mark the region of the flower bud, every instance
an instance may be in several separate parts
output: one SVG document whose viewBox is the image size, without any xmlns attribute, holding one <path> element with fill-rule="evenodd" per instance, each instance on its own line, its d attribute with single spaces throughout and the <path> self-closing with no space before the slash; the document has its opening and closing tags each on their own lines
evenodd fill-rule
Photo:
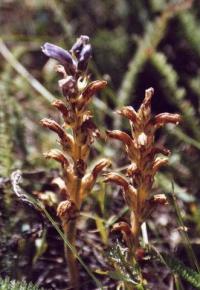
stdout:
<svg viewBox="0 0 200 290">
<path fill-rule="evenodd" d="M 79 59 L 78 62 L 78 70 L 83 71 L 85 71 L 87 68 L 89 60 L 91 57 L 92 53 L 92 49 L 90 44 L 88 44 L 84 46 L 80 53 Z"/>
<path fill-rule="evenodd" d="M 89 37 L 85 35 L 81 35 L 76 41 L 74 45 L 72 47 L 70 51 L 70 52 L 76 56 L 76 58 L 79 58 L 84 45 L 88 43 L 89 43 Z"/>
<path fill-rule="evenodd" d="M 62 127 L 55 121 L 47 118 L 43 118 L 41 121 L 41 123 L 43 126 L 48 128 L 58 134 L 60 138 L 64 138 L 63 137 L 65 133 Z"/>
<path fill-rule="evenodd" d="M 102 80 L 102 81 L 97 80 L 97 81 L 92 82 L 85 88 L 83 92 L 79 98 L 77 102 L 77 107 L 78 105 L 79 110 L 84 110 L 88 103 L 91 99 L 91 97 L 97 93 L 107 85 L 107 82 Z"/>
</svg>

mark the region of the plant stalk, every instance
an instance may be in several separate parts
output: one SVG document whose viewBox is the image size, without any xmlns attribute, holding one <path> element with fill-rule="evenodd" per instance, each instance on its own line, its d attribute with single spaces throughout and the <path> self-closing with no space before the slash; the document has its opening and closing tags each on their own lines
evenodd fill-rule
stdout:
<svg viewBox="0 0 200 290">
<path fill-rule="evenodd" d="M 76 258 L 70 249 L 65 245 L 64 248 L 66 261 L 68 266 L 69 272 L 70 283 L 74 290 L 80 290 L 79 271 L 78 266 Z M 77 224 L 77 217 L 73 218 L 75 219 L 70 220 L 67 222 L 63 223 L 63 228 L 65 235 L 68 239 L 69 241 L 74 247 L 76 249 Z M 80 199 L 81 179 L 83 178 L 77 176 L 77 177 L 72 198 L 78 209 L 80 209 L 81 202 Z M 74 156 L 76 160 L 80 160 L 81 158 L 81 146 L 78 141 L 78 137 L 76 133 L 76 129 L 75 128 L 78 128 L 78 119 L 75 121 L 77 122 L 76 126 L 73 130 L 73 134 L 76 146 L 75 151 L 75 156 Z M 75 167 L 75 171 L 76 173 L 76 169 Z"/>
<path fill-rule="evenodd" d="M 80 289 L 79 280 L 79 271 L 77 263 L 76 258 L 69 247 L 65 244 L 64 247 L 65 259 L 66 259 L 69 271 L 69 275 L 70 283 L 73 288 L 77 290 Z M 73 245 L 75 248 L 76 235 L 77 231 L 76 226 L 76 220 L 71 220 L 68 222 L 63 223 L 63 227 L 64 233 L 71 245 Z"/>
<path fill-rule="evenodd" d="M 140 225 L 139 218 L 138 220 L 139 215 L 138 213 L 134 213 L 132 210 L 130 219 L 131 223 L 131 231 L 133 235 L 133 249 L 137 249 L 138 245 L 139 247 L 139 241 L 140 229 Z"/>
</svg>

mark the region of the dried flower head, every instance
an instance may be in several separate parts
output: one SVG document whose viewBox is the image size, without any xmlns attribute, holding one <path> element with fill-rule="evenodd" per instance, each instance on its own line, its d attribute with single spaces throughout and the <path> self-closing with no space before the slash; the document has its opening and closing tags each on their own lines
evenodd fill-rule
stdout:
<svg viewBox="0 0 200 290">
<path fill-rule="evenodd" d="M 164 113 L 154 116 L 151 113 L 151 100 L 154 92 L 153 88 L 150 88 L 145 91 L 145 97 L 137 113 L 132 107 L 128 106 L 117 110 L 117 113 L 129 120 L 131 128 L 131 135 L 118 130 L 111 131 L 107 131 L 108 137 L 121 141 L 124 145 L 125 149 L 130 161 L 130 166 L 128 166 L 126 174 L 127 178 L 115 173 L 109 173 L 106 178 L 106 182 L 110 181 L 120 185 L 123 189 L 125 200 L 130 208 L 131 214 L 130 228 L 133 240 L 135 244 L 138 244 L 138 237 L 141 224 L 145 221 L 155 208 L 157 205 L 166 203 L 166 197 L 163 195 L 157 195 L 151 198 L 151 192 L 155 174 L 160 168 L 162 166 L 167 163 L 167 159 L 156 155 L 161 154 L 168 156 L 170 152 L 169 150 L 163 147 L 156 146 L 154 143 L 156 130 L 168 123 L 178 124 L 181 120 L 180 115 L 176 114 Z"/>
</svg>

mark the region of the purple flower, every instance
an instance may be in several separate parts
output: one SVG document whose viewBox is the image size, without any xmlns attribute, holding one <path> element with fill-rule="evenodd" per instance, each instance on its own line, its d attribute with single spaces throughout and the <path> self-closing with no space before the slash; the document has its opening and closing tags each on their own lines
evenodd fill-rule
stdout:
<svg viewBox="0 0 200 290">
<path fill-rule="evenodd" d="M 86 70 L 90 57 L 91 57 L 92 49 L 90 44 L 86 44 L 81 51 L 80 54 L 78 62 L 78 69 L 82 71 Z"/>
<path fill-rule="evenodd" d="M 92 53 L 91 45 L 89 43 L 89 37 L 85 35 L 81 35 L 76 41 L 75 43 L 72 47 L 70 51 L 68 51 L 60 47 L 50 43 L 46 43 L 42 46 L 42 50 L 45 55 L 56 60 L 62 65 L 63 65 L 65 69 L 67 74 L 70 75 L 78 77 L 79 75 L 87 69 L 88 63 Z"/>
<path fill-rule="evenodd" d="M 76 65 L 70 53 L 62 48 L 53 44 L 49 43 L 45 43 L 42 47 L 42 50 L 45 55 L 56 60 L 65 67 L 68 72 L 74 72 L 76 68 Z"/>
<path fill-rule="evenodd" d="M 83 48 L 87 43 L 88 45 L 89 39 L 89 37 L 85 35 L 81 35 L 77 40 L 73 46 L 72 47 L 70 51 L 72 54 L 73 52 L 77 59 L 78 58 L 80 57 L 80 54 Z"/>
</svg>

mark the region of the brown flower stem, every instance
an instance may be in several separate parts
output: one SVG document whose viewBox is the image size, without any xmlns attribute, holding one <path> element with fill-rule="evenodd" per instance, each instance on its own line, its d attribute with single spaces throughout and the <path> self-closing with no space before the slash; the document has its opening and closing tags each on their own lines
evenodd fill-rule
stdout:
<svg viewBox="0 0 200 290">
<path fill-rule="evenodd" d="M 79 272 L 77 264 L 76 258 L 72 252 L 68 247 L 66 244 L 64 247 L 65 257 L 68 265 L 69 273 L 70 283 L 73 288 L 77 290 L 80 289 L 79 280 Z M 64 223 L 63 226 L 64 233 L 68 240 L 70 244 L 74 246 L 75 248 L 76 235 L 77 231 L 76 226 L 76 220 L 72 220 L 67 223 Z"/>
<path fill-rule="evenodd" d="M 131 231 L 133 236 L 133 247 L 135 250 L 139 246 L 139 242 L 140 228 L 139 215 L 137 212 L 133 212 L 132 210 L 130 218 L 131 227 Z"/>
<path fill-rule="evenodd" d="M 65 256 L 67 263 L 69 271 L 70 282 L 73 288 L 73 289 L 77 290 L 80 289 L 79 278 L 79 271 L 76 258 L 69 248 L 65 245 L 64 252 L 65 250 Z M 77 218 L 73 218 L 75 219 L 69 221 L 65 224 L 63 229 L 66 236 L 69 242 L 76 248 L 77 225 Z M 80 197 L 81 179 L 77 177 L 76 188 L 74 194 L 74 201 L 78 206 L 80 203 Z"/>
<path fill-rule="evenodd" d="M 73 288 L 73 289 L 77 290 L 80 289 L 79 272 L 76 258 L 68 247 L 65 246 L 65 255 L 69 271 L 70 282 Z M 63 229 L 66 236 L 69 242 L 76 248 L 77 225 L 77 219 L 76 216 L 73 220 L 69 220 L 68 223 L 65 224 Z M 80 208 L 81 199 L 80 194 L 82 178 L 78 176 L 77 176 L 75 184 L 72 198 L 78 209 Z M 74 156 L 76 160 L 80 160 L 81 158 L 81 144 L 79 144 L 78 140 L 78 136 L 75 131 L 77 130 L 73 128 L 73 135 L 75 143 L 75 145 Z M 76 168 L 74 168 L 75 173 L 76 172 Z M 76 122 L 78 123 L 78 119 Z M 78 127 L 78 125 L 74 128 Z"/>
<path fill-rule="evenodd" d="M 76 258 L 69 248 L 65 245 L 65 256 L 67 263 L 69 271 L 70 282 L 73 287 L 73 289 L 77 290 L 80 289 L 79 278 L 79 272 Z M 65 223 L 63 229 L 66 236 L 71 245 L 73 245 L 75 249 L 76 247 L 76 243 L 75 245 L 77 233 L 77 218 L 73 218 L 75 219 L 69 221 Z M 80 197 L 81 179 L 77 177 L 76 188 L 74 194 L 74 201 L 78 206 L 80 203 Z"/>
</svg>

